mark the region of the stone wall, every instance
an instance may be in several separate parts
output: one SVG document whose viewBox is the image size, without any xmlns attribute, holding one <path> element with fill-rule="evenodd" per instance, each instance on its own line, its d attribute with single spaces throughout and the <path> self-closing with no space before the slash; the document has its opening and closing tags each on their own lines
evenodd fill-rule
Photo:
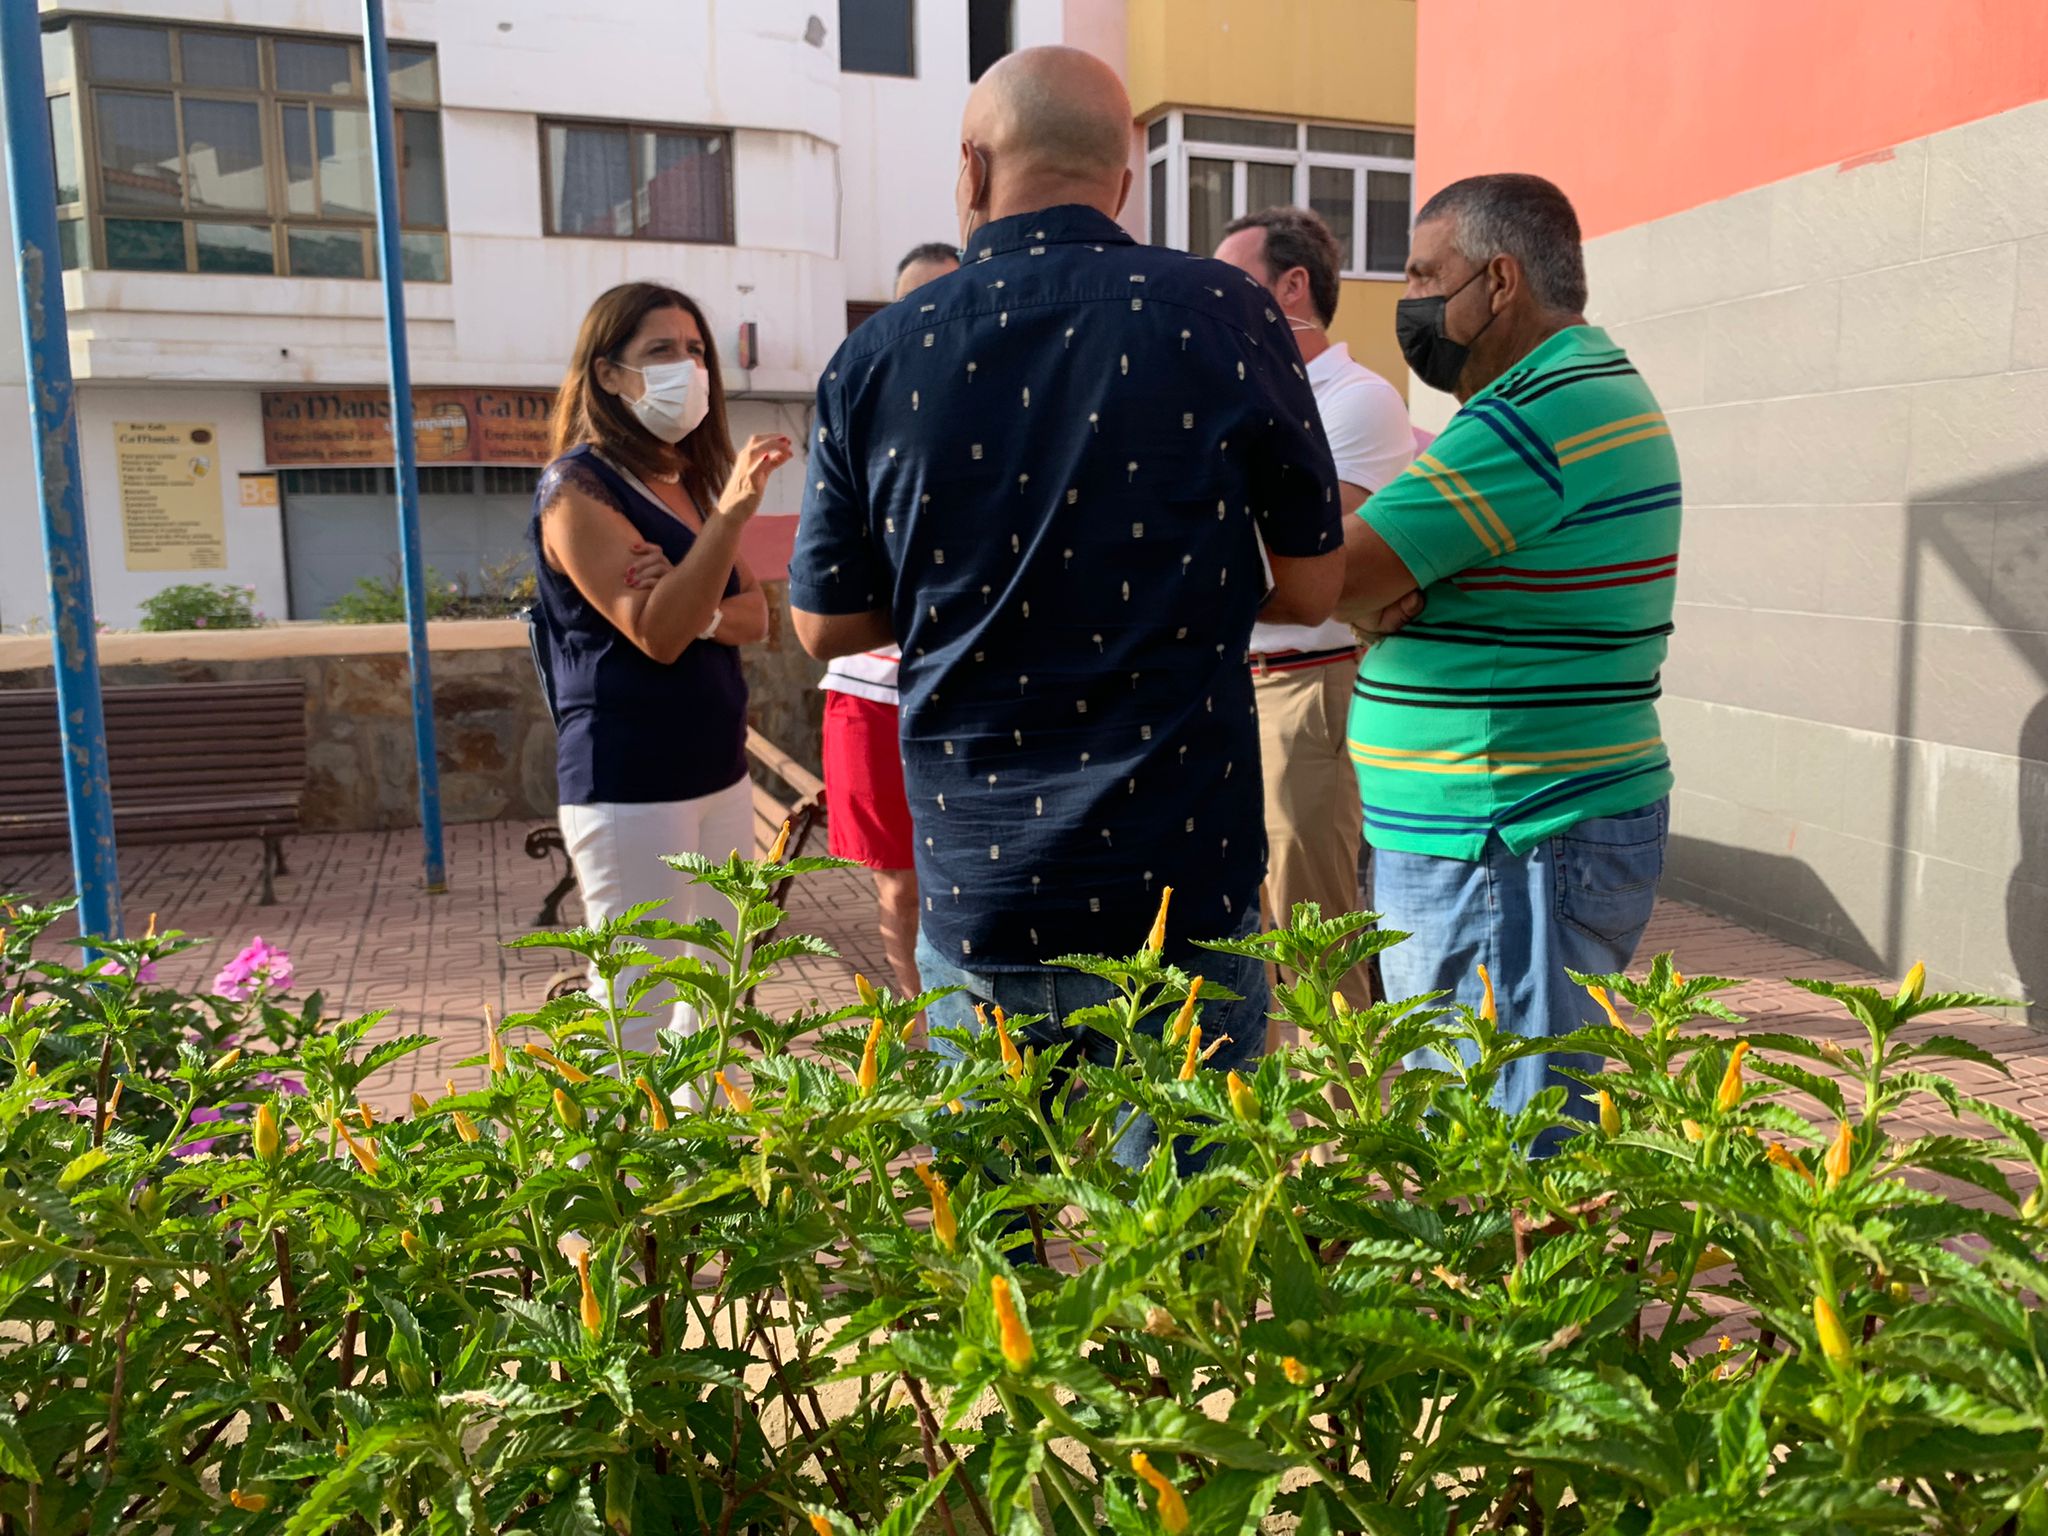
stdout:
<svg viewBox="0 0 2048 1536">
<path fill-rule="evenodd" d="M 403 626 L 283 625 L 256 631 L 101 636 L 101 671 L 108 686 L 299 677 L 307 694 L 308 782 L 301 823 L 309 830 L 373 830 L 418 822 L 408 663 Z M 451 823 L 504 819 L 544 820 L 555 814 L 555 736 L 537 685 L 522 622 L 513 620 L 433 623 L 429 632 L 444 820 Z M 769 584 L 770 640 L 742 652 L 752 694 L 752 724 L 801 762 L 818 767 L 821 702 L 815 684 L 822 669 L 803 654 L 791 633 L 783 584 Z M 52 687 L 47 639 L 0 638 L 0 689 Z"/>
</svg>

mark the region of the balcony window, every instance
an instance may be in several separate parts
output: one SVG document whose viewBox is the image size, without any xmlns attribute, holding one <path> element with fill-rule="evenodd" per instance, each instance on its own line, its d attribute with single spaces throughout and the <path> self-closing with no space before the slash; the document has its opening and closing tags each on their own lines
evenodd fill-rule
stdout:
<svg viewBox="0 0 2048 1536">
<path fill-rule="evenodd" d="M 65 263 L 137 270 L 365 278 L 375 275 L 376 183 L 361 45 L 349 39 L 84 20 L 44 33 L 57 168 L 59 215 L 67 224 Z M 437 59 L 431 48 L 391 48 L 401 239 L 409 279 L 447 280 L 446 180 L 439 119 Z"/>
<path fill-rule="evenodd" d="M 839 0 L 839 30 L 840 66 L 843 72 L 888 76 L 915 77 L 914 0 Z"/>
<path fill-rule="evenodd" d="M 542 124 L 545 165 L 546 231 L 551 235 L 717 244 L 733 243 L 732 137 L 722 130 L 560 121 Z"/>
</svg>

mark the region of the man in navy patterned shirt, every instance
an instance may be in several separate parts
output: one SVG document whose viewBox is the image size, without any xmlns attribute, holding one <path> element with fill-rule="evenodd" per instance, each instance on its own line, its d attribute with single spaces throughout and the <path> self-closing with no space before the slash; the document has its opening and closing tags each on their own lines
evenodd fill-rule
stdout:
<svg viewBox="0 0 2048 1536">
<path fill-rule="evenodd" d="M 1100 997 L 1091 978 L 1042 972 L 1042 961 L 1073 952 L 1131 953 L 1143 943 L 1163 886 L 1175 887 L 1169 956 L 1249 999 L 1204 1018 L 1208 1036 L 1232 1035 L 1231 1059 L 1249 1059 L 1263 1043 L 1263 970 L 1190 948 L 1187 941 L 1250 932 L 1265 862 L 1258 729 L 1245 651 L 1253 618 L 1317 624 L 1332 612 L 1344 568 L 1334 469 L 1295 343 L 1265 291 L 1234 267 L 1133 242 L 1114 221 L 1128 190 L 1129 104 L 1119 80 L 1103 62 L 1072 49 L 1013 53 L 982 77 L 965 111 L 958 190 L 965 265 L 863 325 L 839 350 L 819 388 L 807 492 L 789 580 L 798 636 L 821 659 L 900 642 L 903 746 L 922 896 L 919 962 L 926 986 L 958 985 L 1013 1012 L 1065 1014 Z M 932 1009 L 934 1026 L 963 1021 L 968 1003 L 956 997 Z"/>
</svg>

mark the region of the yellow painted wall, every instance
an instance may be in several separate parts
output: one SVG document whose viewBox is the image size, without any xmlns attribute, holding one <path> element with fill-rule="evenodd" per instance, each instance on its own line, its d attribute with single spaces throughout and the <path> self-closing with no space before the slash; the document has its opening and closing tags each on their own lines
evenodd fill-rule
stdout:
<svg viewBox="0 0 2048 1536">
<path fill-rule="evenodd" d="M 1383 376 L 1407 398 L 1409 371 L 1396 342 L 1394 326 L 1395 306 L 1405 287 L 1396 281 L 1344 280 L 1341 284 L 1338 312 L 1330 331 L 1331 340 L 1348 343 L 1353 358 Z"/>
<path fill-rule="evenodd" d="M 1164 107 L 1192 107 L 1396 126 L 1414 124 L 1416 0 L 1129 0 L 1128 87 L 1140 121 Z"/>
</svg>

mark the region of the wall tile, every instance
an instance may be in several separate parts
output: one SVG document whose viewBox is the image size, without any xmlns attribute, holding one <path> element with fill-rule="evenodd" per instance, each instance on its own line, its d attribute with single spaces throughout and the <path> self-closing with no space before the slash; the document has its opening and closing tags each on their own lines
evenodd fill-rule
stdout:
<svg viewBox="0 0 2048 1536">
<path fill-rule="evenodd" d="M 1660 314 L 1753 295 L 1772 288 L 1769 253 L 1771 190 L 1767 187 L 1745 192 L 1650 223 L 1648 260 L 1652 283 L 1642 313 Z"/>
<path fill-rule="evenodd" d="M 1589 290 L 1588 316 L 1596 325 L 1611 326 L 1637 321 L 1671 306 L 1658 302 L 1650 253 L 1651 225 L 1644 223 L 1588 240 L 1584 248 Z"/>
<path fill-rule="evenodd" d="M 1820 612 L 1925 623 L 1986 624 L 1989 618 L 1997 508 L 1956 504 L 1812 509 L 1810 515 L 1829 548 Z"/>
<path fill-rule="evenodd" d="M 1705 402 L 1708 318 L 1711 310 L 1691 310 L 1680 313 L 1608 326 L 1612 338 L 1625 350 L 1667 412 L 1696 406 Z"/>
<path fill-rule="evenodd" d="M 2012 753 L 2029 719 L 2048 699 L 2048 644 L 2024 645 L 2014 636 L 1994 629 L 1921 625 L 1913 633 L 1910 734 L 1927 741 L 1945 743 L 1993 753 Z"/>
<path fill-rule="evenodd" d="M 2017 245 L 2007 243 L 1950 256 L 1864 273 L 1844 280 L 1841 287 L 1839 383 L 1845 388 L 2002 371 L 2011 359 L 2018 256 Z"/>
<path fill-rule="evenodd" d="M 2048 102 L 2038 102 L 1933 135 L 1930 142 L 1922 242 L 1926 254 L 1961 250 L 2048 233 L 2048 127 Z"/>
<path fill-rule="evenodd" d="M 2016 304 L 2013 325 L 2012 368 L 2017 369 L 2048 368 L 2048 235 L 2020 242 L 2016 265 Z"/>
<path fill-rule="evenodd" d="M 1840 284 L 1820 282 L 1718 305 L 1709 309 L 1705 385 L 1707 401 L 1715 403 L 1818 393 L 1835 388 L 1842 319 Z"/>
<path fill-rule="evenodd" d="M 1928 160 L 1927 141 L 1918 140 L 1895 146 L 1885 158 L 1819 169 L 1771 186 L 1770 273 L 1773 283 L 1790 286 L 1918 259 L 1920 253 L 1920 227 Z"/>
<path fill-rule="evenodd" d="M 1992 616 L 1997 623 L 2013 628 L 2048 633 L 2048 503 L 2013 503 L 1998 507 L 1992 561 Z"/>
<path fill-rule="evenodd" d="M 1911 389 L 1911 458 L 1907 492 L 1915 500 L 1985 502 L 2048 501 L 2048 392 L 2048 370 L 1936 381 Z"/>
</svg>

